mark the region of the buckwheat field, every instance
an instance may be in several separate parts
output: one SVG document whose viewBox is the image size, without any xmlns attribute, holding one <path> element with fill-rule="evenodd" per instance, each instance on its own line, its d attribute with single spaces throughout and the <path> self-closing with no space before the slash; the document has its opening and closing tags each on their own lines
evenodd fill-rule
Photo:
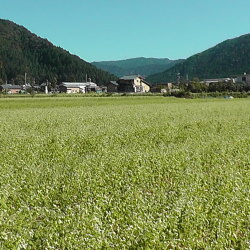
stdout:
<svg viewBox="0 0 250 250">
<path fill-rule="evenodd" d="M 198 99 L 194 100 L 159 97 L 62 97 L 36 98 L 0 98 L 0 249 L 171 249 L 250 249 L 250 99 Z"/>
</svg>

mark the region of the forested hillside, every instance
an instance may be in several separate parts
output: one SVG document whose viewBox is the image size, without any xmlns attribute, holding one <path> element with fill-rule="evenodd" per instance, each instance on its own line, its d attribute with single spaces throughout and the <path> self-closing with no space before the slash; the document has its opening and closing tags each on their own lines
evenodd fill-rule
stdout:
<svg viewBox="0 0 250 250">
<path fill-rule="evenodd" d="M 161 72 L 170 68 L 175 65 L 175 64 L 183 61 L 182 59 L 176 60 L 171 60 L 167 58 L 160 58 L 162 59 L 154 58 L 150 58 L 138 57 L 140 58 L 135 58 L 123 60 L 111 61 L 93 62 L 92 64 L 99 68 L 109 72 L 115 75 L 120 77 L 126 75 L 135 74 L 139 74 L 146 77 L 147 76 L 152 74 Z"/>
<path fill-rule="evenodd" d="M 24 81 L 24 74 L 27 73 L 28 81 L 33 82 L 40 83 L 46 80 L 53 82 L 70 81 L 85 81 L 86 77 L 86 74 L 94 81 L 101 84 L 117 78 L 115 76 L 96 68 L 96 67 L 63 49 L 55 46 L 47 40 L 39 37 L 29 31 L 25 28 L 10 21 L 0 19 L 0 84 L 7 80 L 11 83 L 22 84 Z"/>
<path fill-rule="evenodd" d="M 186 79 L 187 74 L 190 79 L 197 77 L 201 79 L 210 78 L 231 77 L 246 72 L 250 72 L 250 33 L 242 36 L 232 39 L 227 40 L 203 52 L 190 57 L 184 61 L 161 73 L 152 75 L 147 78 L 147 81 L 151 82 L 151 83 L 176 81 L 177 77 L 177 73 L 180 73 L 182 80 Z"/>
</svg>

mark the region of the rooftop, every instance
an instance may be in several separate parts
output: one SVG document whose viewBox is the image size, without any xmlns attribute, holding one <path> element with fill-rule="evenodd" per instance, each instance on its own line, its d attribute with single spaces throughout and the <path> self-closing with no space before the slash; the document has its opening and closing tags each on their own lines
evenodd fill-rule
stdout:
<svg viewBox="0 0 250 250">
<path fill-rule="evenodd" d="M 61 86 L 62 85 L 66 87 L 72 87 L 70 88 L 76 87 L 74 88 L 80 87 L 78 88 L 83 87 L 93 87 L 97 86 L 97 84 L 92 82 L 62 82 Z"/>
<path fill-rule="evenodd" d="M 22 86 L 18 85 L 4 84 L 6 85 L 0 85 L 4 88 L 2 89 L 21 89 L 21 87 Z"/>
<path fill-rule="evenodd" d="M 115 81 L 111 81 L 109 82 L 116 86 L 120 85 Z"/>
<path fill-rule="evenodd" d="M 145 79 L 140 75 L 126 75 L 128 76 L 124 76 L 119 79 L 124 80 L 133 80 L 138 77 L 142 79 Z"/>
</svg>

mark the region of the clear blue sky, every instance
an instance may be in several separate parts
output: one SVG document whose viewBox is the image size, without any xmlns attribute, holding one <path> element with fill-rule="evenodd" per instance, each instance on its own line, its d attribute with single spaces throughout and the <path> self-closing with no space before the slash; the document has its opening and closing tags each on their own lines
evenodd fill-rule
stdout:
<svg viewBox="0 0 250 250">
<path fill-rule="evenodd" d="M 7 19 L 24 26 L 34 33 L 69 51 L 87 61 L 115 60 L 138 57 L 151 57 L 176 59 L 185 58 L 211 47 L 224 40 L 242 35 L 250 32 L 250 0 L 125 0 L 0 0 L 0 18 Z"/>
</svg>

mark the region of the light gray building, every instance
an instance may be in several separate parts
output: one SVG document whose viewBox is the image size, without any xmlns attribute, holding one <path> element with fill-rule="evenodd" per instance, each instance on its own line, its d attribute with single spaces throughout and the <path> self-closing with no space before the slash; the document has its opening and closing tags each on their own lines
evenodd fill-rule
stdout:
<svg viewBox="0 0 250 250">
<path fill-rule="evenodd" d="M 61 82 L 63 83 L 59 85 L 59 88 L 60 92 L 71 93 L 80 93 L 95 92 L 99 89 L 99 85 L 98 87 L 97 84 L 92 82 Z"/>
</svg>

